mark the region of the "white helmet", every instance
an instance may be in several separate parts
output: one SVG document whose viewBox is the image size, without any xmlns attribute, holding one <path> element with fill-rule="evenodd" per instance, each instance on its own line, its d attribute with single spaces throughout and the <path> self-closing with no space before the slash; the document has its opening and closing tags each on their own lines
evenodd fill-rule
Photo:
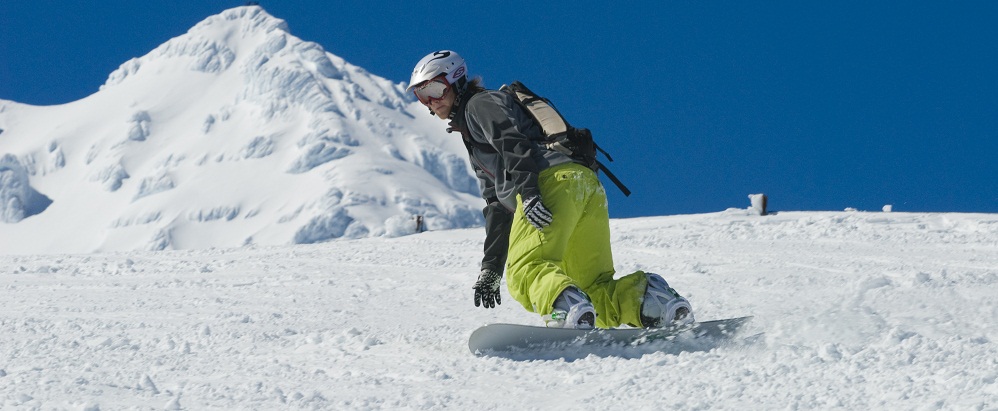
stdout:
<svg viewBox="0 0 998 411">
<path fill-rule="evenodd" d="M 409 85 L 406 90 L 408 92 L 416 86 L 426 81 L 431 80 L 442 74 L 446 74 L 445 79 L 449 85 L 459 84 L 459 80 L 465 77 L 467 73 L 467 67 L 465 61 L 458 53 L 447 50 L 442 50 L 431 53 L 420 60 L 416 65 L 413 71 Z"/>
</svg>

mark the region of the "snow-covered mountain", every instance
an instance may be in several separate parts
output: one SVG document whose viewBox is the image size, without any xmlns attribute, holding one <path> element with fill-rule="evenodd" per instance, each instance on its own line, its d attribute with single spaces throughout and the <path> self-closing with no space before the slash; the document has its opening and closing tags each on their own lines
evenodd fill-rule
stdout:
<svg viewBox="0 0 998 411">
<path fill-rule="evenodd" d="M 475 226 L 481 223 L 479 192 L 459 139 L 444 132 L 444 126 L 404 92 L 404 84 L 394 84 L 291 34 L 286 23 L 256 5 L 230 9 L 205 20 L 142 57 L 127 61 L 111 74 L 99 92 L 76 102 L 42 108 L 0 99 L 0 249 L 2 253 L 82 252 L 142 249 L 156 250 L 320 242 L 327 239 L 401 235 L 415 231 L 414 216 L 422 216 L 428 230 Z"/>
</svg>

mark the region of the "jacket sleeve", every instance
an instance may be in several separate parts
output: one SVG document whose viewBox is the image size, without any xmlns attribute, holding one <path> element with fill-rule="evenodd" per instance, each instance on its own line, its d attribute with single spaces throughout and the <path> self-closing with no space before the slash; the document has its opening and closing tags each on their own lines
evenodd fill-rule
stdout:
<svg viewBox="0 0 998 411">
<path fill-rule="evenodd" d="M 500 152 L 505 172 L 516 187 L 516 192 L 526 199 L 540 194 L 538 183 L 539 168 L 534 158 L 536 144 L 523 134 L 517 126 L 517 122 L 523 122 L 523 115 L 519 116 L 497 95 L 490 93 L 480 98 L 469 100 L 467 109 L 469 121 L 468 127 L 472 129 L 477 128 L 495 149 Z"/>
<path fill-rule="evenodd" d="M 498 200 L 496 187 L 492 177 L 479 165 L 474 156 L 472 147 L 468 145 L 469 157 L 472 166 L 478 179 L 482 197 L 486 202 L 486 207 L 482 210 L 485 220 L 486 236 L 484 244 L 484 255 L 481 268 L 503 273 L 508 251 L 509 235 L 512 222 L 512 213 Z M 455 128 L 461 132 L 467 146 L 469 137 L 467 129 Z"/>
<path fill-rule="evenodd" d="M 503 273 L 507 256 L 509 237 L 512 221 L 512 213 L 498 200 L 494 183 L 488 178 L 487 173 L 472 160 L 472 165 L 479 180 L 482 198 L 486 201 L 486 206 L 483 210 L 485 221 L 486 236 L 484 244 L 484 255 L 481 266 L 483 270 L 488 269 L 499 273 Z"/>
<path fill-rule="evenodd" d="M 486 236 L 484 244 L 484 257 L 482 261 L 482 269 L 490 269 L 502 274 L 505 265 L 508 249 L 510 230 L 512 222 L 512 215 L 497 199 L 493 198 L 488 200 L 488 204 L 483 210 L 486 228 Z"/>
</svg>

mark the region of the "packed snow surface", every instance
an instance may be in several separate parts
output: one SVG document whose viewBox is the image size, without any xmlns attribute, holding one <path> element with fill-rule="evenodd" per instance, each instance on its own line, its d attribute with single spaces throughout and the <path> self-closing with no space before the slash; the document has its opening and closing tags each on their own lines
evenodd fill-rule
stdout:
<svg viewBox="0 0 998 411">
<path fill-rule="evenodd" d="M 661 273 L 691 301 L 699 320 L 755 315 L 750 332 L 764 332 L 765 338 L 753 344 L 687 352 L 672 350 L 636 355 L 619 349 L 582 357 L 566 351 L 564 358 L 474 356 L 467 348 L 467 338 L 476 327 L 493 322 L 540 324 L 538 316 L 525 312 L 503 291 L 504 304 L 492 311 L 473 307 L 471 290 L 482 245 L 482 229 L 442 230 L 395 238 L 340 239 L 319 244 L 196 250 L 115 252 L 73 255 L 0 255 L 0 409 L 851 409 L 996 409 L 998 399 L 998 215 L 835 212 L 785 212 L 764 217 L 735 209 L 713 214 L 612 220 L 615 264 L 620 275 L 640 269 Z"/>
</svg>

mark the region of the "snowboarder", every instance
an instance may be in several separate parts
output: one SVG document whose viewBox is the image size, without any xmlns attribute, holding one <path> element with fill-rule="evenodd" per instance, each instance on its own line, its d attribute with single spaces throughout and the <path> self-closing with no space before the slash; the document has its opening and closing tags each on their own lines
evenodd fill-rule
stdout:
<svg viewBox="0 0 998 411">
<path fill-rule="evenodd" d="M 546 148 L 543 133 L 533 118 L 506 92 L 484 89 L 479 78 L 468 80 L 466 61 L 454 51 L 442 50 L 426 55 L 415 66 L 408 88 L 433 115 L 450 122 L 448 131 L 460 132 L 479 180 L 482 197 L 487 204 L 483 211 L 486 226 L 485 255 L 474 290 L 474 305 L 492 308 L 501 303 L 499 287 L 505 265 L 509 294 L 528 310 L 540 314 L 548 327 L 583 328 L 612 328 L 624 324 L 636 327 L 659 327 L 683 319 L 692 320 L 691 306 L 661 276 L 641 271 L 616 279 L 611 252 L 609 222 L 606 194 L 594 171 L 560 152 Z"/>
</svg>

